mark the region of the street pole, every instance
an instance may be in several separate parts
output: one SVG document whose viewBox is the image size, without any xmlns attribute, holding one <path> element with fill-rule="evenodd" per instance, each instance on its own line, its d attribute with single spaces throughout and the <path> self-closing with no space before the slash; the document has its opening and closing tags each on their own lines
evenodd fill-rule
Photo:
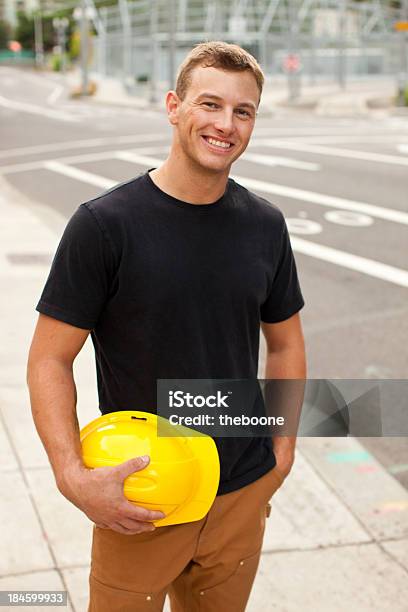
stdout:
<svg viewBox="0 0 408 612">
<path fill-rule="evenodd" d="M 99 9 L 102 26 L 98 35 L 99 53 L 98 55 L 99 59 L 99 70 L 102 75 L 107 76 L 107 34 L 106 36 L 108 20 L 107 13 L 107 7 L 102 7 Z"/>
<path fill-rule="evenodd" d="M 157 82 L 158 56 L 157 42 L 158 20 L 158 4 L 157 0 L 151 0 L 150 5 L 150 39 L 151 43 L 150 48 L 151 53 L 150 62 L 150 97 L 149 101 L 153 104 L 158 101 Z"/>
<path fill-rule="evenodd" d="M 339 0 L 339 4 L 338 8 L 339 14 L 339 18 L 338 22 L 339 28 L 339 35 L 338 58 L 338 82 L 341 89 L 345 89 L 346 85 L 346 69 L 345 42 L 346 10 L 346 0 Z"/>
<path fill-rule="evenodd" d="M 298 7 L 296 0 L 289 0 L 288 5 L 289 34 L 288 39 L 288 57 L 298 57 L 299 37 Z M 287 70 L 288 80 L 289 100 L 293 102 L 300 97 L 300 70 Z"/>
<path fill-rule="evenodd" d="M 316 44 L 317 46 L 315 23 L 316 25 L 315 16 L 313 12 L 311 19 L 312 19 L 311 26 L 311 37 L 309 50 L 310 54 L 309 70 L 310 80 L 310 85 L 312 86 L 316 85 Z"/>
<path fill-rule="evenodd" d="M 57 32 L 57 40 L 61 55 L 61 71 L 64 75 L 66 71 L 66 31 L 69 25 L 69 20 L 65 17 L 61 18 L 53 18 L 53 25 Z"/>
<path fill-rule="evenodd" d="M 87 12 L 87 5 L 86 0 L 81 0 L 81 32 L 80 55 L 81 64 L 82 84 L 81 90 L 83 95 L 88 95 L 89 87 L 88 62 L 89 52 L 89 28 Z"/>
<path fill-rule="evenodd" d="M 398 81 L 397 85 L 398 89 L 398 105 L 403 106 L 406 104 L 405 97 L 405 92 L 408 87 L 408 59 L 407 38 L 408 32 L 407 28 L 408 16 L 408 0 L 402 0 L 401 5 L 401 13 L 400 22 L 406 26 L 399 31 L 400 41 L 400 72 L 398 76 Z"/>
<path fill-rule="evenodd" d="M 169 63 L 169 89 L 174 89 L 175 71 L 176 42 L 176 8 L 177 4 L 176 0 L 168 0 L 169 22 L 169 57 L 168 55 Z"/>
<path fill-rule="evenodd" d="M 42 22 L 42 17 L 40 12 L 36 12 L 34 16 L 34 24 L 35 46 L 35 52 L 36 64 L 37 68 L 42 68 L 44 63 L 43 37 Z"/>
<path fill-rule="evenodd" d="M 122 25 L 123 35 L 122 41 L 123 49 L 123 79 L 125 83 L 131 78 L 133 83 L 132 58 L 132 28 L 127 0 L 119 0 L 119 5 Z"/>
<path fill-rule="evenodd" d="M 68 19 L 64 18 L 63 17 L 63 22 L 60 27 L 60 37 L 62 53 L 61 58 L 61 70 L 64 75 L 66 71 L 66 30 L 68 26 Z"/>
</svg>

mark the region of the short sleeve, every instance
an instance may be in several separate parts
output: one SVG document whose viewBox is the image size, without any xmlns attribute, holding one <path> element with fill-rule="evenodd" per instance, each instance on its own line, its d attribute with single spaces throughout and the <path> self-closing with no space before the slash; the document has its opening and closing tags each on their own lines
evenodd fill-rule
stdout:
<svg viewBox="0 0 408 612">
<path fill-rule="evenodd" d="M 73 215 L 67 225 L 55 255 L 49 275 L 36 309 L 41 313 L 52 317 L 77 327 L 90 330 L 94 328 L 110 294 L 112 281 L 114 274 L 114 259 L 113 246 L 91 211 L 86 205 L 82 204 Z"/>
<path fill-rule="evenodd" d="M 286 320 L 296 313 L 304 306 L 304 302 L 299 283 L 295 261 L 291 246 L 288 230 L 285 221 L 284 224 L 281 245 L 279 256 L 279 260 L 270 290 L 267 298 L 261 307 L 261 321 L 268 323 L 277 323 Z"/>
</svg>

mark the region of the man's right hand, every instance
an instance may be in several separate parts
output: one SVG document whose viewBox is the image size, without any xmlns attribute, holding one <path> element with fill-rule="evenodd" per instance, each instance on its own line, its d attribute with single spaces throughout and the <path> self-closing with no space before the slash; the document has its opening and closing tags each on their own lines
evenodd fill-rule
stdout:
<svg viewBox="0 0 408 612">
<path fill-rule="evenodd" d="M 114 467 L 104 467 L 89 469 L 84 466 L 72 468 L 65 471 L 63 482 L 58 484 L 61 493 L 88 516 L 98 527 L 114 530 L 119 533 L 129 535 L 138 534 L 148 531 L 152 531 L 156 528 L 150 521 L 164 518 L 165 514 L 159 511 L 152 511 L 135 505 L 125 498 L 123 488 L 124 480 L 130 475 L 145 468 L 151 460 L 147 457 L 136 457 Z"/>
</svg>

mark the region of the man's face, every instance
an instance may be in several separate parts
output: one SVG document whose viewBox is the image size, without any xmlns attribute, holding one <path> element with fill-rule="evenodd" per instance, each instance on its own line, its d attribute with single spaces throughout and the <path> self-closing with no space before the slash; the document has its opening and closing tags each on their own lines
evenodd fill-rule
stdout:
<svg viewBox="0 0 408 612">
<path fill-rule="evenodd" d="M 173 96 L 173 112 L 169 114 L 171 123 L 176 127 L 178 142 L 185 156 L 207 171 L 228 172 L 231 165 L 246 149 L 254 126 L 259 97 L 259 91 L 255 78 L 251 72 L 247 71 L 238 72 L 222 70 L 217 68 L 200 66 L 193 70 L 191 83 L 182 102 Z M 171 95 L 168 99 L 168 108 L 171 108 Z"/>
</svg>

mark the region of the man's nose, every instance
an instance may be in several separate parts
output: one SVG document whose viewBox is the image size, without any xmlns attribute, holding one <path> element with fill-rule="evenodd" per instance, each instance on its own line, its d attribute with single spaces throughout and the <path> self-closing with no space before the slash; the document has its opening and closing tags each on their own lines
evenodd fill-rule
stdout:
<svg viewBox="0 0 408 612">
<path fill-rule="evenodd" d="M 231 133 L 234 129 L 234 119 L 233 110 L 224 109 L 219 113 L 217 115 L 216 120 L 214 126 L 215 128 L 224 133 Z"/>
</svg>

